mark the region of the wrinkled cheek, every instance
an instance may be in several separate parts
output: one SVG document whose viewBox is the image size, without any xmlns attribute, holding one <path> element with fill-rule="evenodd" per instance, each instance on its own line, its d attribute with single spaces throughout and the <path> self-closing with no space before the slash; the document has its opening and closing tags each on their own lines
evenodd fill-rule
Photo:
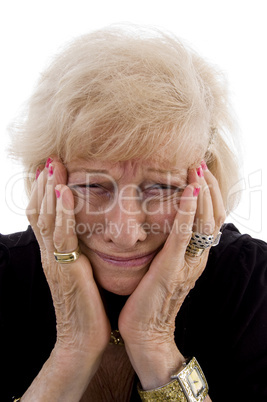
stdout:
<svg viewBox="0 0 267 402">
<path fill-rule="evenodd" d="M 144 230 L 149 234 L 154 235 L 163 235 L 167 238 L 172 228 L 174 220 L 176 213 L 174 212 L 170 214 L 166 214 L 152 215 L 148 217 L 147 218 L 146 222 L 142 225 Z"/>
<path fill-rule="evenodd" d="M 83 209 L 78 212 L 75 216 L 76 220 L 76 228 L 75 226 L 77 236 L 81 239 L 89 239 L 92 235 L 93 234 L 103 235 L 105 231 L 105 214 L 101 213 L 98 211 L 92 211 L 92 210 L 88 212 L 84 207 Z"/>
<path fill-rule="evenodd" d="M 167 235 L 170 233 L 176 215 L 178 211 L 178 204 L 170 202 L 161 202 L 163 203 L 148 204 L 145 206 L 146 210 L 146 224 L 150 229 L 153 234 L 156 234 L 156 232 Z"/>
<path fill-rule="evenodd" d="M 82 215 L 85 220 L 87 216 L 88 217 L 89 217 L 101 215 L 110 209 L 110 207 L 109 203 L 104 203 L 94 197 L 93 199 L 86 197 L 74 196 L 74 211 L 75 215 Z"/>
<path fill-rule="evenodd" d="M 169 216 L 171 217 L 177 213 L 179 208 L 179 198 L 173 198 L 171 197 L 168 199 L 151 200 L 153 201 L 147 200 L 142 203 L 142 210 L 144 214 L 151 217 L 156 216 L 165 216 L 163 217 Z"/>
<path fill-rule="evenodd" d="M 143 221 L 139 222 L 148 235 L 160 235 L 167 238 L 172 228 L 174 220 L 179 207 L 169 203 L 164 203 L 161 205 L 156 204 L 154 205 L 146 205 L 143 211 Z M 82 239 L 89 239 L 93 234 L 100 235 L 104 235 L 108 217 L 105 211 L 101 211 L 97 208 L 91 207 L 89 209 L 87 204 L 79 202 L 75 204 L 76 232 L 77 236 Z M 129 224 L 132 224 L 131 221 L 134 217 L 130 216 L 129 220 Z M 127 222 L 125 222 L 125 226 L 127 226 Z"/>
</svg>

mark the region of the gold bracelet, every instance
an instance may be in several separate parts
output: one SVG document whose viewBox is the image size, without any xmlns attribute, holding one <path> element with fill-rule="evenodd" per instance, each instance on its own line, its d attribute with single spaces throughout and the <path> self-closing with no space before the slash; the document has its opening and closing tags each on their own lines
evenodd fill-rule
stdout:
<svg viewBox="0 0 267 402">
<path fill-rule="evenodd" d="M 140 385 L 138 385 L 138 392 L 142 401 L 152 402 L 153 401 L 173 401 L 188 402 L 186 401 L 195 402 L 203 402 L 208 393 L 208 385 L 206 379 L 202 370 L 195 357 L 194 357 L 187 363 L 183 363 L 184 368 L 180 368 L 176 373 L 171 376 L 172 381 L 165 385 L 154 389 L 145 391 L 141 389 Z"/>
<path fill-rule="evenodd" d="M 150 390 L 145 391 L 140 388 L 140 385 L 138 385 L 138 392 L 140 397 L 142 401 L 150 402 L 155 401 L 161 402 L 170 401 L 176 402 L 178 401 L 183 402 L 187 402 L 187 399 L 180 384 L 177 380 L 173 380 L 167 384 L 161 387 L 160 387 Z"/>
</svg>

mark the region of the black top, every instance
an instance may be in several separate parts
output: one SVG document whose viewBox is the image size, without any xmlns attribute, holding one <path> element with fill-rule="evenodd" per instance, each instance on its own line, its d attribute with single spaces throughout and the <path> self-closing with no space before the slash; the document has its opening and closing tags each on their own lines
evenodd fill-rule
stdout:
<svg viewBox="0 0 267 402">
<path fill-rule="evenodd" d="M 267 402 L 267 244 L 260 240 L 256 240 L 247 235 L 241 235 L 232 224 L 224 226 L 222 238 L 218 246 L 211 249 L 206 269 L 187 297 L 177 317 L 175 337 L 178 348 L 186 356 L 196 356 L 206 376 L 210 389 L 209 394 L 213 402 L 234 401 Z M 27 231 L 10 235 L 0 235 L 0 401 L 9 401 L 14 396 L 21 396 L 29 386 L 50 354 L 56 339 L 55 315 L 49 288 L 42 270 L 39 248 L 30 226 Z M 103 296 L 112 327 L 115 328 L 118 314 L 126 298 L 104 292 Z M 132 400 L 139 400 L 134 390 Z"/>
</svg>

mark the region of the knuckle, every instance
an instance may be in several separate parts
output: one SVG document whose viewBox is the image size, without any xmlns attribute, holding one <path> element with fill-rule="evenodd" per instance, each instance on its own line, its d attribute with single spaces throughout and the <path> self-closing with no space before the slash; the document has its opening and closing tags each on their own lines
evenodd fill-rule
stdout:
<svg viewBox="0 0 267 402">
<path fill-rule="evenodd" d="M 31 208 L 30 210 L 27 206 L 26 212 L 25 210 L 26 214 L 26 216 L 28 220 L 31 225 L 35 223 L 36 223 L 37 217 L 36 210 Z"/>
<path fill-rule="evenodd" d="M 37 219 L 38 216 L 37 211 L 37 210 L 32 203 L 29 203 L 28 206 L 27 206 L 25 211 L 26 215 L 27 218 L 30 223 L 35 223 Z"/>
<path fill-rule="evenodd" d="M 190 228 L 190 231 L 188 226 L 186 230 L 180 230 L 179 237 L 179 242 L 182 246 L 186 247 L 188 244 L 190 240 L 192 235 L 192 231 Z"/>
<path fill-rule="evenodd" d="M 37 222 L 37 227 L 39 228 L 40 232 L 40 234 L 44 237 L 46 237 L 50 235 L 51 233 L 51 229 L 44 218 L 42 217 L 44 216 L 39 216 L 39 218 Z"/>
<path fill-rule="evenodd" d="M 57 223 L 55 229 L 53 236 L 53 240 L 56 250 L 62 250 L 64 249 L 65 237 L 63 235 L 61 228 Z"/>
<path fill-rule="evenodd" d="M 226 217 L 226 213 L 227 212 L 223 211 L 216 217 L 215 223 L 218 228 L 220 228 L 223 224 L 225 221 Z"/>
<path fill-rule="evenodd" d="M 211 174 L 209 177 L 209 183 L 210 181 L 209 187 L 212 187 L 219 188 L 219 183 L 217 179 L 214 175 Z"/>
<path fill-rule="evenodd" d="M 73 219 L 74 223 L 67 227 L 59 226 L 56 225 L 55 230 L 53 236 L 53 240 L 55 248 L 59 251 L 66 252 L 70 251 L 76 248 L 77 246 L 77 239 L 75 229 L 75 222 Z"/>
<path fill-rule="evenodd" d="M 64 252 L 66 250 L 66 246 L 65 241 L 62 237 L 58 236 L 54 236 L 54 238 L 53 239 L 56 250 Z"/>
<path fill-rule="evenodd" d="M 202 232 L 207 235 L 213 234 L 215 230 L 215 222 L 214 220 L 209 222 L 205 222 L 205 224 L 204 224 Z"/>
<path fill-rule="evenodd" d="M 207 184 L 202 187 L 203 196 L 206 197 L 210 197 L 210 187 L 212 186 Z"/>
<path fill-rule="evenodd" d="M 209 235 L 213 233 L 215 229 L 215 220 L 210 217 L 210 219 L 197 218 L 194 223 L 193 228 L 194 231 L 199 233 L 203 233 L 204 234 Z"/>
</svg>

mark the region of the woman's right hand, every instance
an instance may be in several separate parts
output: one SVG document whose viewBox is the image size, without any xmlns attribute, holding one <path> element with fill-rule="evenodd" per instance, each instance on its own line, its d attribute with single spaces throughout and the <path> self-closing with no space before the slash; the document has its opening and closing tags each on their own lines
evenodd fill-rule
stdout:
<svg viewBox="0 0 267 402">
<path fill-rule="evenodd" d="M 89 382 L 99 365 L 102 354 L 108 343 L 110 335 L 110 327 L 98 289 L 93 277 L 92 269 L 89 261 L 85 255 L 80 255 L 76 261 L 68 264 L 60 264 L 56 261 L 53 253 L 55 250 L 62 253 L 74 252 L 78 245 L 78 241 L 75 231 L 74 200 L 71 190 L 66 186 L 67 178 L 67 172 L 64 165 L 54 156 L 52 161 L 48 161 L 35 183 L 27 210 L 27 217 L 33 229 L 40 247 L 43 269 L 52 294 L 57 323 L 57 339 L 55 347 L 50 357 L 53 361 L 51 369 L 51 374 L 55 367 L 62 371 L 58 379 L 60 384 L 63 380 L 62 387 L 66 381 L 79 383 L 76 378 L 81 372 L 81 382 Z M 36 394 L 41 402 L 49 399 L 43 398 Z M 71 371 L 73 366 L 76 371 L 75 376 Z M 70 393 L 64 401 L 77 399 L 70 399 Z M 79 384 L 83 389 L 87 384 Z"/>
</svg>

